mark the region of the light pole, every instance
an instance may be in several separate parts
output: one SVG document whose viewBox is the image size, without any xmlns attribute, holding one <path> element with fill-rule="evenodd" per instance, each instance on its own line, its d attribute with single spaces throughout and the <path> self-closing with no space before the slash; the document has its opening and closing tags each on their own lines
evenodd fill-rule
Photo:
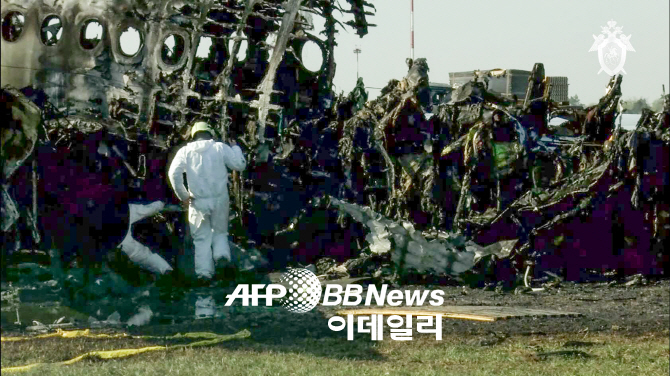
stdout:
<svg viewBox="0 0 670 376">
<path fill-rule="evenodd" d="M 356 54 L 357 70 L 357 80 L 358 82 L 359 74 L 359 61 L 358 57 L 361 52 L 362 52 L 360 48 L 358 47 L 356 47 L 353 52 Z"/>
<path fill-rule="evenodd" d="M 414 0 L 411 0 L 410 22 L 410 29 L 411 37 L 410 35 L 411 52 L 411 56 L 412 62 L 414 59 L 414 5 Z"/>
</svg>

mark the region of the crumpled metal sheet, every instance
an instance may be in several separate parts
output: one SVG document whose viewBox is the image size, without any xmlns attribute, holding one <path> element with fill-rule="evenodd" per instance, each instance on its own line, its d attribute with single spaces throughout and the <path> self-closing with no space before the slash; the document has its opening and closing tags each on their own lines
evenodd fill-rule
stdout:
<svg viewBox="0 0 670 376">
<path fill-rule="evenodd" d="M 2 176 L 2 224 L 1 228 L 3 232 L 7 232 L 20 217 L 17 204 L 12 196 L 8 191 L 9 187 L 6 185 L 14 174 L 33 153 L 38 141 L 39 129 L 42 124 L 42 110 L 16 89 L 9 87 L 2 88 L 3 115 L 7 123 L 3 125 L 1 141 L 0 158 L 3 167 Z M 39 242 L 40 236 L 36 226 L 35 212 L 25 211 L 29 217 L 27 221 L 32 230 L 34 241 Z M 37 197 L 33 196 L 33 207 L 36 207 Z M 36 183 L 34 174 L 32 184 Z"/>
<path fill-rule="evenodd" d="M 455 89 L 452 93 L 451 100 L 449 104 L 456 104 L 463 103 L 466 101 L 471 101 L 473 97 L 482 101 L 481 94 L 484 89 L 484 85 L 482 83 L 468 82 L 467 83 Z"/>
<path fill-rule="evenodd" d="M 460 236 L 441 232 L 437 233 L 434 239 L 430 240 L 421 232 L 416 230 L 410 222 L 404 221 L 392 221 L 366 207 L 348 203 L 331 197 L 330 201 L 335 207 L 351 216 L 356 221 L 364 224 L 371 232 L 365 239 L 370 243 L 370 248 L 373 253 L 390 253 L 392 260 L 399 269 L 437 275 L 459 275 L 473 268 L 478 260 L 488 255 L 495 255 L 502 258 L 507 257 L 517 241 L 509 241 L 486 247 L 482 247 L 470 242 L 466 243 Z"/>
<path fill-rule="evenodd" d="M 244 249 L 238 245 L 232 242 L 229 242 L 230 247 L 233 260 L 232 260 L 238 269 L 238 270 L 246 272 L 257 270 L 262 268 L 266 268 L 270 265 L 268 261 L 261 253 L 261 252 L 255 249 Z"/>
<path fill-rule="evenodd" d="M 1 186 L 2 202 L 1 209 L 2 223 L 2 228 L 1 226 L 2 233 L 8 231 L 14 223 L 18 220 L 20 216 L 15 202 L 8 192 L 5 186 Z"/>
<path fill-rule="evenodd" d="M 429 68 L 427 62 L 425 58 L 419 58 L 414 61 L 410 67 L 406 80 L 410 90 L 417 90 L 421 87 L 424 87 L 428 85 L 429 78 L 428 77 Z"/>
<path fill-rule="evenodd" d="M 3 102 L 6 101 L 7 109 L 9 109 L 11 118 L 5 119 L 8 123 L 3 125 L 2 130 L 2 142 L 0 158 L 2 158 L 3 166 L 3 179 L 8 180 L 12 175 L 25 161 L 32 153 L 38 139 L 38 130 L 41 124 L 42 118 L 42 114 L 41 109 L 25 97 L 22 93 L 15 89 L 10 87 L 6 87 L 2 89 Z"/>
<path fill-rule="evenodd" d="M 483 247 L 469 240 L 466 244 L 466 249 L 475 253 L 475 257 L 474 260 L 475 264 L 487 256 L 493 255 L 500 259 L 508 258 L 511 254 L 515 247 L 518 243 L 518 239 L 514 239 L 510 240 L 503 240 L 492 244 L 485 247 Z"/>
</svg>

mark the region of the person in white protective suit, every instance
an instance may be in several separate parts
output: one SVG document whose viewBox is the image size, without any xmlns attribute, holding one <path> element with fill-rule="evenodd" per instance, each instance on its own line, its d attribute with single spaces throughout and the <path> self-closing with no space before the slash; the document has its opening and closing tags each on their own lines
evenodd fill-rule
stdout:
<svg viewBox="0 0 670 376">
<path fill-rule="evenodd" d="M 188 207 L 188 221 L 195 248 L 195 271 L 199 280 L 211 280 L 215 273 L 215 264 L 231 261 L 231 253 L 228 241 L 229 207 L 228 178 L 228 169 L 243 171 L 246 166 L 246 161 L 241 149 L 234 141 L 229 145 L 214 140 L 215 133 L 206 122 L 196 122 L 191 131 L 192 141 L 177 152 L 169 168 L 168 177 L 177 197 Z M 183 176 L 185 172 L 188 184 L 188 191 L 184 185 Z"/>
</svg>

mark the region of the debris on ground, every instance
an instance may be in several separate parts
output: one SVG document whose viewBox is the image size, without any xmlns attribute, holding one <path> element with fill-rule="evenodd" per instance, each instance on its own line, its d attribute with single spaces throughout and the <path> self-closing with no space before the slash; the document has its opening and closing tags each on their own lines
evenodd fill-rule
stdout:
<svg viewBox="0 0 670 376">
<path fill-rule="evenodd" d="M 398 223 L 385 218 L 381 215 L 368 208 L 362 208 L 356 205 L 344 203 L 336 199 L 330 201 L 341 210 L 351 216 L 358 222 L 363 223 L 370 231 L 366 239 L 370 244 L 369 250 L 373 254 L 378 255 L 389 254 L 391 259 L 400 270 L 406 269 L 415 271 L 422 274 L 451 275 L 458 275 L 474 267 L 475 252 L 467 250 L 464 238 L 441 232 L 433 234 L 434 238 L 430 241 L 409 222 Z"/>
</svg>

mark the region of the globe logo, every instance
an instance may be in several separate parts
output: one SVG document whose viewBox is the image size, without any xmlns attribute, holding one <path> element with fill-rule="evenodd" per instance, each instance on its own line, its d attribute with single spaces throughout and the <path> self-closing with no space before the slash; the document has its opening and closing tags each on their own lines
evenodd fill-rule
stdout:
<svg viewBox="0 0 670 376">
<path fill-rule="evenodd" d="M 305 313 L 311 311 L 319 302 L 322 293 L 321 284 L 317 276 L 309 270 L 296 268 L 297 269 L 290 269 L 281 275 L 280 282 L 285 285 L 287 289 L 287 294 L 281 301 L 282 306 L 289 311 L 297 313 Z"/>
</svg>

